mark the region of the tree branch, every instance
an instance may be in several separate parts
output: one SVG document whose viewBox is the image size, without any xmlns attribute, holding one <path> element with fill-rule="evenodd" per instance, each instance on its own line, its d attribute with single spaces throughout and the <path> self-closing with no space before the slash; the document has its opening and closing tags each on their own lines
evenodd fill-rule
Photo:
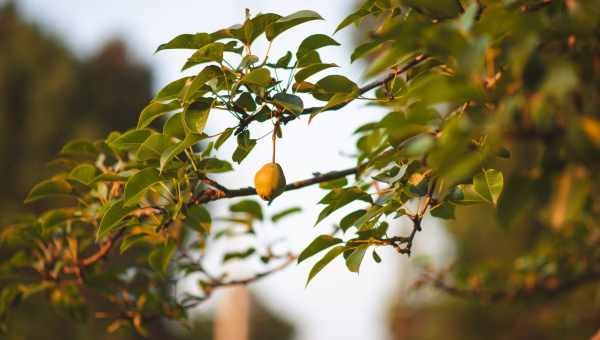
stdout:
<svg viewBox="0 0 600 340">
<path fill-rule="evenodd" d="M 251 187 L 236 189 L 228 189 L 215 181 L 207 178 L 201 178 L 202 182 L 212 186 L 218 189 L 208 189 L 201 191 L 199 196 L 193 200 L 191 204 L 201 204 L 220 199 L 257 195 L 255 188 Z M 106 257 L 113 247 L 124 234 L 126 229 L 122 228 L 112 235 L 108 237 L 107 241 L 100 245 L 97 251 L 91 255 L 77 262 L 73 265 L 63 267 L 63 272 L 67 274 L 73 274 L 80 276 L 81 270 L 86 267 L 90 266 Z M 356 174 L 361 166 L 350 168 L 338 171 L 334 171 L 324 174 L 319 174 L 311 178 L 290 183 L 285 186 L 284 191 L 288 191 L 295 190 L 312 185 L 344 177 L 352 174 Z M 226 285 L 242 284 L 245 282 L 231 282 Z M 265 275 L 258 275 L 261 277 Z"/>
<path fill-rule="evenodd" d="M 222 186 L 219 186 L 223 189 L 207 189 L 203 190 L 192 200 L 191 204 L 201 204 L 225 198 L 230 198 L 256 195 L 256 191 L 254 187 L 250 187 L 235 189 L 228 189 Z M 338 171 L 334 171 L 323 174 L 319 174 L 311 178 L 290 183 L 285 186 L 284 191 L 288 191 L 295 190 L 312 185 L 340 178 L 353 174 L 356 174 L 359 170 L 361 166 L 358 166 Z"/>
<path fill-rule="evenodd" d="M 284 269 L 296 261 L 297 256 L 290 253 L 284 256 L 285 257 L 285 261 L 270 269 L 253 275 L 253 276 L 243 279 L 223 281 L 223 280 L 212 279 L 212 281 L 207 283 L 204 287 L 206 295 L 201 297 L 194 301 L 182 306 L 186 310 L 196 307 L 210 297 L 215 289 L 219 288 L 250 284 L 270 275 L 280 271 Z"/>
<path fill-rule="evenodd" d="M 406 72 L 429 58 L 427 56 L 422 54 L 406 64 L 401 68 L 394 72 L 393 72 L 383 79 L 372 82 L 364 86 L 359 89 L 359 96 L 371 90 L 383 85 L 392 80 L 397 76 Z M 304 109 L 299 115 L 309 115 L 318 112 L 333 111 L 338 110 L 346 106 L 350 102 L 346 102 L 338 105 L 327 108 L 325 106 L 311 107 Z M 241 120 L 236 129 L 235 133 L 236 135 L 242 132 L 251 122 L 255 120 L 256 115 L 251 115 Z M 282 118 L 282 122 L 286 123 L 297 118 L 297 116 L 289 115 Z"/>
<path fill-rule="evenodd" d="M 100 245 L 97 251 L 91 255 L 79 261 L 75 264 L 71 266 L 66 266 L 63 268 L 63 272 L 69 274 L 79 274 L 82 268 L 88 267 L 99 261 L 107 256 L 112 248 L 124 234 L 125 230 L 126 229 L 122 228 L 115 233 L 107 239 L 107 241 Z"/>
</svg>

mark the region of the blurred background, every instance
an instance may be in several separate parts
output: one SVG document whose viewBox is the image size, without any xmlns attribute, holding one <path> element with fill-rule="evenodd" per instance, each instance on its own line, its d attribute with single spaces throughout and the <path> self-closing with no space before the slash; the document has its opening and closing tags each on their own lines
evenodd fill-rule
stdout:
<svg viewBox="0 0 600 340">
<path fill-rule="evenodd" d="M 0 1 L 0 187 L 0 215 L 5 217 L 40 207 L 24 207 L 21 203 L 31 186 L 51 173 L 46 164 L 67 140 L 79 137 L 100 138 L 112 130 L 125 130 L 136 124 L 138 114 L 158 89 L 179 76 L 179 68 L 186 56 L 177 52 L 154 54 L 156 47 L 181 33 L 210 32 L 242 21 L 246 6 L 253 12 L 274 12 L 285 15 L 301 9 L 317 10 L 327 20 L 302 27 L 303 32 L 291 31 L 273 47 L 273 55 L 278 56 L 296 48 L 302 37 L 312 33 L 332 34 L 336 25 L 353 9 L 354 1 L 340 0 L 323 1 L 225 0 L 215 2 L 184 0 L 155 1 L 139 0 L 118 1 L 36 0 Z M 163 323 L 153 326 L 151 339 L 213 339 L 215 314 L 227 321 L 228 311 L 249 307 L 249 339 L 329 340 L 334 339 L 523 339 L 578 339 L 590 334 L 600 323 L 596 303 L 580 304 L 589 296 L 585 290 L 549 301 L 491 306 L 456 299 L 428 290 L 414 291 L 411 287 L 417 276 L 413 266 L 425 260 L 439 269 L 456 260 L 468 264 L 509 258 L 526 247 L 534 234 L 525 226 L 510 233 L 489 225 L 491 212 L 478 206 L 458 210 L 460 225 L 443 225 L 430 218 L 417 239 L 415 255 L 411 259 L 395 254 L 392 250 L 382 251 L 382 264 L 365 263 L 359 276 L 346 271 L 341 261 L 327 268 L 308 288 L 304 287 L 306 276 L 314 261 L 291 267 L 246 289 L 223 290 L 196 311 L 194 326 L 189 330 Z M 383 114 L 379 109 L 354 104 L 341 111 L 322 115 L 309 126 L 303 122 L 286 126 L 286 137 L 279 144 L 279 160 L 290 180 L 305 178 L 315 171 L 324 172 L 351 166 L 355 140 L 352 135 L 355 128 Z M 91 318 L 84 323 L 75 323 L 32 302 L 12 312 L 7 339 L 134 339 L 140 337 L 134 333 L 105 334 L 103 325 Z M 317 228 L 312 227 L 319 210 L 315 203 L 324 195 L 317 187 L 288 193 L 265 210 L 275 211 L 300 204 L 305 210 L 277 226 L 272 238 L 285 237 L 287 245 L 297 252 L 337 218 L 354 209 L 352 205 L 336 213 Z M 324 59 L 338 63 L 350 79 L 361 81 L 361 64 L 350 64 L 348 57 L 361 31 L 353 28 L 334 35 L 343 47 L 326 50 Z M 270 145 L 266 139 L 235 173 L 220 175 L 219 180 L 229 187 L 248 186 L 252 181 L 253 172 L 269 157 Z M 209 133 L 233 125 L 231 118 L 212 116 L 208 127 Z M 213 204 L 208 208 L 217 213 L 226 211 L 226 205 Z M 180 282 L 181 289 L 194 289 L 193 282 Z M 223 155 L 231 154 L 232 145 L 222 148 Z M 243 271 L 243 264 L 233 263 L 231 268 Z M 498 165 L 510 173 L 511 163 Z M 395 228 L 401 230 L 407 227 L 399 223 Z"/>
</svg>

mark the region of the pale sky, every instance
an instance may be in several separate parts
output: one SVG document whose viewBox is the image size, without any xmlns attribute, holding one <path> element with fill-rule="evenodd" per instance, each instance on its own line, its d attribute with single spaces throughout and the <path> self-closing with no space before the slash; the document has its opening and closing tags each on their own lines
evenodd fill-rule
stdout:
<svg viewBox="0 0 600 340">
<path fill-rule="evenodd" d="M 158 45 L 181 33 L 209 32 L 241 22 L 247 6 L 253 13 L 272 12 L 284 15 L 303 9 L 311 9 L 320 13 L 326 20 L 308 23 L 286 32 L 276 39 L 271 55 L 279 57 L 287 50 L 295 51 L 304 36 L 314 33 L 332 34 L 336 25 L 348 14 L 354 1 L 340 0 L 305 0 L 301 1 L 261 0 L 248 1 L 236 0 L 203 1 L 199 0 L 115 0 L 93 1 L 69 0 L 52 1 L 44 0 L 19 0 L 18 5 L 25 17 L 42 25 L 44 29 L 63 38 L 71 48 L 81 55 L 93 53 L 107 39 L 117 36 L 125 38 L 135 56 L 151 66 L 155 76 L 153 88 L 158 89 L 169 82 L 180 77 L 179 69 L 189 51 L 153 53 Z M 388 311 L 397 291 L 411 283 L 405 269 L 412 260 L 388 250 L 380 249 L 383 263 L 375 265 L 370 256 L 365 259 L 360 275 L 350 273 L 339 259 L 318 275 L 308 288 L 304 288 L 306 277 L 315 260 L 293 266 L 278 274 L 250 286 L 272 311 L 282 315 L 293 323 L 297 330 L 297 340 L 383 340 L 388 339 Z M 360 124 L 377 119 L 383 112 L 360 104 L 353 104 L 340 111 L 323 113 L 308 126 L 306 119 L 288 124 L 284 129 L 284 138 L 278 144 L 278 161 L 283 167 L 288 181 L 307 178 L 315 171 L 324 172 L 353 166 L 352 159 L 345 156 L 353 153 L 355 140 L 351 134 Z M 335 213 L 316 228 L 312 227 L 321 208 L 315 204 L 325 193 L 317 187 L 285 193 L 269 207 L 264 206 L 267 215 L 298 205 L 304 208 L 303 213 L 285 219 L 276 228 L 280 236 L 286 236 L 290 247 L 298 252 L 317 235 L 329 231 L 331 225 L 345 215 L 348 209 Z M 254 172 L 270 158 L 270 138 L 264 138 L 236 172 L 220 176 L 219 180 L 229 187 L 251 186 Z M 342 67 L 336 71 L 362 84 L 360 65 L 349 65 L 349 56 L 352 49 L 352 29 L 339 32 L 334 37 L 343 47 L 325 48 L 321 54 L 324 61 L 336 63 Z M 443 226 L 430 220 L 416 239 L 416 253 L 432 255 L 446 262 L 451 251 L 445 240 Z M 212 115 L 206 133 L 214 133 L 234 124 L 223 115 Z M 222 148 L 221 158 L 228 158 L 234 147 L 233 139 Z M 219 203 L 210 206 L 212 212 L 224 212 L 227 206 Z M 256 128 L 252 136 L 258 136 L 268 131 L 268 126 Z M 259 47 L 257 54 L 262 57 L 263 53 Z"/>
</svg>

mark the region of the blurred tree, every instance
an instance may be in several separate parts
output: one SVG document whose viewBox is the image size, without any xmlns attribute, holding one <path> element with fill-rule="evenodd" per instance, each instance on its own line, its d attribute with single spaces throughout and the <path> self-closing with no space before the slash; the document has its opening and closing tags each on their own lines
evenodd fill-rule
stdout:
<svg viewBox="0 0 600 340">
<path fill-rule="evenodd" d="M 0 211 L 4 215 L 19 211 L 23 206 L 17 202 L 24 198 L 31 185 L 49 173 L 45 165 L 67 140 L 91 136 L 98 138 L 105 136 L 110 130 L 121 130 L 135 123 L 137 118 L 135 114 L 151 97 L 151 74 L 148 67 L 130 59 L 124 44 L 117 40 L 107 43 L 97 54 L 79 61 L 56 38 L 46 35 L 36 26 L 22 20 L 17 11 L 16 5 L 10 2 L 0 8 L 0 89 L 2 95 L 0 102 L 0 171 L 3 175 L 0 182 L 3 189 L 0 193 Z"/>
<path fill-rule="evenodd" d="M 23 210 L 20 202 L 34 183 L 50 173 L 45 165 L 67 140 L 84 137 L 101 138 L 113 130 L 122 130 L 136 123 L 137 113 L 151 98 L 151 72 L 147 66 L 133 60 L 121 40 L 108 41 L 95 55 L 79 60 L 57 39 L 44 33 L 39 27 L 23 20 L 15 4 L 10 2 L 0 7 L 0 130 L 0 192 L 0 218 L 4 219 Z M 86 324 L 73 323 L 65 314 L 49 312 L 42 296 L 29 300 L 10 317 L 9 333 L 3 335 L 2 339 L 25 339 L 29 340 L 56 339 L 135 339 L 143 337 L 132 331 L 109 334 L 105 332 L 106 324 L 95 321 L 93 315 Z M 293 332 L 289 324 L 273 316 L 260 303 L 253 303 L 251 323 L 251 339 L 288 339 Z M 194 323 L 193 332 L 178 331 L 161 323 L 149 325 L 151 339 L 212 339 L 211 322 L 199 320 Z M 107 311 L 112 310 L 92 298 L 87 302 Z M 6 256 L 0 248 L 0 258 Z M 38 204 L 38 210 L 45 207 Z"/>
</svg>

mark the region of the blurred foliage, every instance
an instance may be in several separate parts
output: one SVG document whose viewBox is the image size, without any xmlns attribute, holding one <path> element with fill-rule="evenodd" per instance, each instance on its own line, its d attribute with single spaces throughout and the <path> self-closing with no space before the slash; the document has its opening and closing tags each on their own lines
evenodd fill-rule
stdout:
<svg viewBox="0 0 600 340">
<path fill-rule="evenodd" d="M 308 9 L 285 16 L 269 12 L 252 16 L 249 10 L 243 23 L 210 33 L 182 34 L 159 46 L 157 50 L 189 49 L 189 57 L 181 69 L 193 72 L 164 86 L 140 113 L 136 127 L 111 133 L 104 139 L 75 140 L 63 146 L 55 163 L 62 166 L 53 176 L 33 186 L 25 203 L 63 200 L 63 208 L 49 209 L 37 216 L 21 218 L 2 228 L 2 242 L 13 255 L 2 264 L 8 282 L 0 297 L 0 314 L 29 297 L 45 294 L 50 304 L 78 317 L 86 312 L 85 302 L 93 296 L 121 312 L 101 314 L 110 321 L 109 331 L 131 325 L 139 334 L 149 334 L 149 322 L 160 317 L 187 321 L 187 311 L 205 301 L 219 287 L 251 283 L 284 268 L 297 257 L 258 237 L 267 229 L 266 214 L 275 222 L 299 209 L 272 212 L 253 199 L 233 200 L 229 216 L 212 216 L 205 205 L 212 201 L 259 195 L 270 202 L 284 192 L 318 184 L 328 192 L 318 203 L 324 206 L 316 220 L 316 225 L 351 204 L 360 208 L 341 218 L 333 231 L 320 235 L 299 254 L 298 262 L 320 255 L 308 275 L 307 284 L 334 259 L 343 259 L 349 271 L 358 272 L 365 259 L 381 262 L 377 247 L 391 247 L 401 254 L 410 255 L 425 218 L 456 219 L 462 227 L 474 214 L 462 217 L 462 207 L 476 205 L 477 212 L 493 211 L 499 230 L 488 216 L 477 228 L 513 233 L 519 240 L 477 249 L 459 242 L 460 253 L 468 258 L 477 257 L 483 264 L 459 261 L 453 269 L 439 272 L 425 265 L 419 285 L 432 285 L 445 292 L 484 303 L 533 300 L 559 295 L 600 279 L 598 217 L 600 202 L 595 196 L 600 144 L 600 118 L 597 114 L 600 66 L 598 1 L 544 1 L 368 0 L 339 24 L 336 31 L 369 18 L 373 29 L 349 57 L 351 61 L 371 57 L 364 76 L 375 79 L 362 86 L 337 71 L 335 62 L 321 59 L 319 50 L 341 45 L 324 33 L 307 36 L 283 56 L 270 56 L 271 47 L 289 30 L 323 17 Z M 255 136 L 258 126 L 271 128 L 271 163 L 276 163 L 276 141 L 285 136 L 285 126 L 303 119 L 318 125 L 320 115 L 340 109 L 357 100 L 388 109 L 386 116 L 356 128 L 356 165 L 287 184 L 282 165 L 270 164 L 254 178 L 256 187 L 229 188 L 213 179 L 213 174 L 234 171 L 234 162 L 241 165 L 262 139 Z M 245 239 L 244 246 L 225 250 L 219 270 L 207 267 L 206 256 L 216 243 L 239 244 L 233 240 Z M 231 116 L 237 123 L 213 136 L 204 131 L 210 116 Z M 174 282 L 193 275 L 201 291 L 174 296 L 171 292 Z M 244 278 L 234 277 L 228 269 L 228 261 L 244 261 L 255 274 Z M 409 234 L 398 234 L 388 227 L 396 218 L 411 222 Z M 105 261 L 115 247 L 131 261 Z M 255 54 L 259 37 L 267 44 L 263 59 Z M 218 150 L 226 142 L 237 146 L 230 156 Z M 332 74 L 315 79 L 325 69 Z M 317 107 L 304 104 L 321 101 Z"/>
<path fill-rule="evenodd" d="M 443 292 L 420 291 L 407 301 L 404 294 L 391 311 L 391 328 L 395 339 L 589 339 L 599 330 L 600 310 L 598 232 L 599 201 L 594 194 L 599 185 L 594 174 L 599 170 L 597 134 L 600 64 L 598 1 L 522 1 L 506 2 L 503 11 L 496 2 L 480 1 L 472 28 L 480 35 L 492 30 L 502 30 L 502 39 L 492 39 L 480 65 L 485 81 L 494 84 L 485 95 L 487 108 L 482 112 L 486 129 L 499 130 L 496 138 L 510 151 L 510 158 L 492 162 L 492 167 L 502 170 L 507 182 L 497 207 L 457 206 L 454 220 L 446 224 L 457 253 L 449 272 L 436 272 L 425 264 L 419 285 L 431 284 Z"/>
</svg>

